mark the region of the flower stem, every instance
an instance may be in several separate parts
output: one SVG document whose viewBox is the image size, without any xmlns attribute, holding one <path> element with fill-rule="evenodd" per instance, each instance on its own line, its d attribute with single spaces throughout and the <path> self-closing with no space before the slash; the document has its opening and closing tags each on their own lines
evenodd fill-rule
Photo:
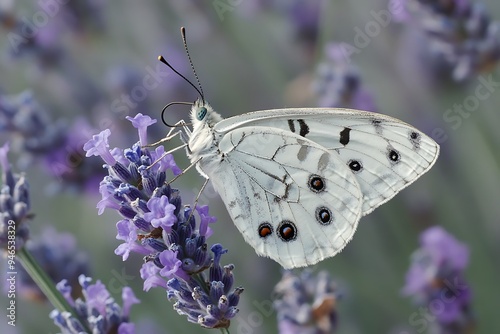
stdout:
<svg viewBox="0 0 500 334">
<path fill-rule="evenodd" d="M 221 332 L 224 334 L 230 334 L 229 329 L 227 328 L 220 328 Z"/>
<path fill-rule="evenodd" d="M 73 317 L 78 318 L 73 309 L 67 301 L 56 288 L 51 278 L 47 274 L 39 265 L 28 250 L 24 247 L 18 251 L 17 255 L 26 271 L 41 290 L 54 307 L 61 312 L 69 312 Z M 81 322 L 83 326 L 85 326 L 85 322 Z M 90 333 L 87 328 L 85 329 Z"/>
<path fill-rule="evenodd" d="M 192 276 L 198 283 L 205 293 L 208 295 L 210 294 L 209 287 L 208 287 L 203 275 L 200 273 L 192 275 Z"/>
</svg>

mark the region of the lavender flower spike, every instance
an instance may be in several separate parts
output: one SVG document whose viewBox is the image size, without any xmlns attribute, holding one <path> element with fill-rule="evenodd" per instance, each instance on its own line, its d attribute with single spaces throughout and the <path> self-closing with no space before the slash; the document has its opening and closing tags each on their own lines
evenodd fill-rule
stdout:
<svg viewBox="0 0 500 334">
<path fill-rule="evenodd" d="M 196 215 L 189 206 L 183 206 L 179 191 L 166 184 L 167 172 L 177 176 L 180 172 L 171 155 L 163 156 L 165 151 L 161 146 L 152 151 L 145 146 L 147 135 L 147 127 L 156 122 L 147 116 L 139 114 L 133 118 L 128 118 L 139 131 L 139 141 L 130 148 L 109 150 L 108 139 L 110 131 L 105 130 L 84 145 L 88 155 L 100 155 L 107 163 L 108 176 L 103 179 L 98 189 L 103 199 L 98 203 L 99 215 L 105 209 L 116 209 L 123 218 L 116 224 L 118 232 L 116 238 L 124 242 L 116 248 L 115 253 L 122 256 L 124 261 L 133 253 L 137 253 L 144 257 L 145 262 L 140 271 L 141 277 L 144 281 L 143 289 L 147 291 L 153 288 L 166 289 L 168 298 L 175 301 L 174 308 L 180 314 L 187 315 L 188 321 L 197 323 L 206 328 L 228 328 L 230 321 L 238 312 L 239 295 L 243 292 L 243 288 L 232 289 L 234 280 L 233 265 L 220 266 L 221 256 L 227 252 L 221 245 L 217 244 L 209 248 L 206 241 L 212 233 L 209 225 L 217 220 L 209 215 L 209 206 L 198 206 Z"/>
<path fill-rule="evenodd" d="M 313 276 L 310 270 L 304 270 L 300 275 L 296 275 L 289 271 L 284 271 L 282 279 L 276 286 L 274 290 L 275 298 L 274 306 L 277 312 L 279 333 L 284 334 L 314 333 L 323 334 L 333 333 L 337 325 L 337 318 L 336 303 L 338 299 L 338 295 L 335 284 L 330 278 L 328 273 L 324 271 L 319 272 L 317 276 Z"/>
<path fill-rule="evenodd" d="M 500 22 L 492 20 L 488 11 L 482 3 L 465 0 L 431 1 L 425 0 L 397 0 L 396 4 L 409 12 L 403 20 L 415 22 L 415 26 L 427 36 L 423 47 L 434 62 L 437 74 L 444 68 L 456 82 L 470 79 L 479 72 L 490 72 L 496 65 L 500 59 Z"/>
<path fill-rule="evenodd" d="M 0 149 L 0 163 L 2 170 L 2 182 L 0 190 L 0 248 L 10 253 L 22 248 L 29 236 L 29 228 L 26 222 L 30 217 L 29 211 L 30 207 L 29 186 L 24 174 L 13 174 L 7 155 L 9 151 L 9 146 L 7 142 Z"/>
<path fill-rule="evenodd" d="M 222 268 L 218 262 L 222 254 L 228 252 L 219 244 L 215 244 L 211 249 L 214 254 L 214 262 L 210 270 L 210 274 L 206 284 L 202 285 L 197 281 L 191 278 L 187 280 L 176 278 L 169 279 L 167 295 L 169 299 L 176 300 L 174 308 L 179 314 L 187 316 L 188 321 L 200 324 L 202 327 L 211 328 L 228 328 L 231 320 L 239 311 L 236 307 L 239 301 L 239 295 L 243 292 L 243 288 L 239 287 L 232 290 L 234 265 L 228 265 Z"/>
<path fill-rule="evenodd" d="M 50 317 L 58 327 L 62 330 L 62 334 L 79 334 L 86 333 L 82 321 L 83 321 L 86 327 L 90 329 L 92 334 L 106 334 L 110 333 L 127 334 L 134 334 L 134 325 L 129 322 L 129 314 L 131 306 L 140 302 L 129 287 L 123 287 L 122 294 L 123 306 L 121 307 L 115 302 L 104 285 L 99 280 L 95 284 L 91 284 L 91 279 L 82 275 L 79 278 L 79 282 L 82 288 L 84 299 L 79 299 L 73 300 L 71 296 L 71 287 L 64 280 L 57 284 L 57 288 L 65 297 L 69 303 L 74 309 L 79 319 L 74 318 L 66 312 L 61 312 L 54 310 L 50 313 Z"/>
<path fill-rule="evenodd" d="M 406 275 L 406 283 L 402 291 L 404 295 L 412 296 L 417 304 L 429 306 L 429 312 L 434 313 L 427 318 L 435 319 L 431 325 L 437 333 L 470 333 L 476 324 L 471 308 L 472 296 L 470 286 L 465 282 L 464 273 L 467 266 L 469 257 L 469 251 L 466 245 L 457 240 L 440 226 L 434 226 L 421 233 L 420 240 L 421 247 L 413 253 L 411 266 Z"/>
</svg>

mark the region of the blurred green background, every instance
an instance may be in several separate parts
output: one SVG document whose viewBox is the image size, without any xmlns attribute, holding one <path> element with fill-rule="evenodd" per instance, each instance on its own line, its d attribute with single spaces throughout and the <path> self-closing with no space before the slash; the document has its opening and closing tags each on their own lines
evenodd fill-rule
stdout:
<svg viewBox="0 0 500 334">
<path fill-rule="evenodd" d="M 13 95 L 29 88 L 53 120 L 61 119 L 72 120 L 84 115 L 100 130 L 109 123 L 122 132 L 122 141 L 112 143 L 123 148 L 137 139 L 135 130 L 123 116 L 112 112 L 112 102 L 119 97 L 114 77 L 132 73 L 132 86 L 141 85 L 144 76 L 158 65 L 157 57 L 160 53 L 188 78 L 192 78 L 178 28 L 185 25 L 190 52 L 207 99 L 224 118 L 255 110 L 318 104 L 309 89 L 316 66 L 324 57 L 324 46 L 331 42 L 353 43 L 357 30 L 375 19 L 370 12 L 388 8 L 387 1 L 323 1 L 316 41 L 297 38 L 291 16 L 278 5 L 260 1 L 101 1 L 97 12 L 88 11 L 82 25 L 73 30 L 62 24 L 51 43 L 64 51 L 65 60 L 53 66 L 40 62 L 35 54 L 12 55 L 7 29 L 0 30 L 0 93 Z M 420 62 L 416 55 L 420 41 L 412 37 L 414 27 L 392 22 L 351 58 L 351 64 L 358 67 L 364 86 L 373 96 L 378 111 L 410 123 L 430 135 L 441 144 L 441 157 L 430 172 L 373 213 L 362 219 L 355 237 L 342 253 L 317 265 L 314 269 L 327 269 L 337 282 L 343 297 L 338 304 L 340 333 L 420 333 L 421 327 L 412 325 L 409 319 L 419 309 L 400 293 L 411 254 L 418 246 L 419 231 L 438 223 L 470 247 L 471 257 L 466 277 L 474 292 L 473 308 L 478 320 L 477 333 L 499 333 L 500 283 L 500 118 L 499 114 L 500 94 L 496 91 L 456 127 L 444 119 L 445 112 L 472 94 L 480 83 L 478 75 L 461 84 L 432 76 L 430 65 Z M 112 252 L 119 243 L 115 238 L 115 224 L 119 217 L 110 210 L 98 217 L 95 206 L 100 197 L 83 192 L 61 191 L 47 197 L 47 192 L 57 180 L 50 179 L 35 162 L 26 169 L 31 187 L 33 214 L 32 231 L 34 236 L 48 223 L 76 235 L 80 247 L 88 253 L 94 278 L 104 282 L 119 302 L 122 284 L 131 285 L 142 304 L 132 307 L 132 322 L 154 320 L 162 333 L 201 333 L 207 331 L 176 314 L 164 291 L 157 289 L 144 293 L 138 272 L 142 259 L 135 254 L 125 263 Z M 281 277 L 280 266 L 270 260 L 258 257 L 238 233 L 217 195 L 209 187 L 201 199 L 217 218 L 211 243 L 220 242 L 230 251 L 222 261 L 235 264 L 236 284 L 246 287 L 240 302 L 240 313 L 232 323 L 231 333 L 273 333 L 277 332 L 275 312 L 268 311 L 272 289 Z M 128 116 L 141 112 L 158 118 L 163 105 L 172 101 L 193 101 L 197 96 L 195 91 L 170 72 L 156 89 L 149 91 L 144 103 L 128 110 Z M 58 333 L 48 316 L 52 307 L 18 299 L 18 333 Z M 176 183 L 186 204 L 192 202 L 204 179 L 191 171 Z M 13 2 L 15 16 L 31 19 L 39 9 L 33 1 Z M 484 4 L 492 17 L 500 20 L 500 2 L 485 0 Z M 158 140 L 168 130 L 161 122 L 154 125 L 150 137 L 151 142 Z M 167 116 L 172 123 L 187 115 L 187 108 L 176 107 Z M 180 167 L 189 165 L 182 152 L 175 156 Z M 493 79 L 500 81 L 499 69 L 493 69 Z M 67 6 L 91 1 L 69 0 Z M 220 2 L 229 7 L 221 14 Z M 12 162 L 20 154 L 12 151 Z"/>
</svg>

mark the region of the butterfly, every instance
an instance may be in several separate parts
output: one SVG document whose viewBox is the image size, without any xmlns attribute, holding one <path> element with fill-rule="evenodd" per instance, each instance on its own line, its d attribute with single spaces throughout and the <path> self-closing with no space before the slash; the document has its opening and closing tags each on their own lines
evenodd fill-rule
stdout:
<svg viewBox="0 0 500 334">
<path fill-rule="evenodd" d="M 192 106 L 190 114 L 192 131 L 185 124 L 181 139 L 185 142 L 188 157 L 201 175 L 211 182 L 221 197 L 231 218 L 247 242 L 256 250 L 257 254 L 271 258 L 287 269 L 312 265 L 341 251 L 352 238 L 360 218 L 387 201 L 430 169 L 438 157 L 440 147 L 432 139 L 413 127 L 397 119 L 377 113 L 337 108 L 296 108 L 258 111 L 223 119 L 204 99 L 198 99 Z"/>
<path fill-rule="evenodd" d="M 439 155 L 439 145 L 424 133 L 397 119 L 377 113 L 338 108 L 293 108 L 258 111 L 223 119 L 204 99 L 203 92 L 186 79 L 202 96 L 192 104 L 190 114 L 192 131 L 183 120 L 176 125 L 181 126 L 180 137 L 185 145 L 188 158 L 202 176 L 209 180 L 222 199 L 232 220 L 245 239 L 259 255 L 273 259 L 286 269 L 308 266 L 338 254 L 352 238 L 360 218 L 386 202 L 429 170 Z M 161 57 L 159 59 L 184 78 Z"/>
</svg>

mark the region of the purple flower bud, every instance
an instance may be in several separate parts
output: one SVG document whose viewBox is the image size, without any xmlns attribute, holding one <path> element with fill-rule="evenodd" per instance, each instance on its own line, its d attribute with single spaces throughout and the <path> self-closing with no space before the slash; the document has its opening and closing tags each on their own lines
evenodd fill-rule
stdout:
<svg viewBox="0 0 500 334">
<path fill-rule="evenodd" d="M 147 127 L 157 122 L 156 120 L 150 118 L 149 116 L 139 113 L 134 117 L 127 116 L 126 119 L 130 121 L 134 127 L 138 129 L 139 135 L 139 141 L 142 146 L 144 146 L 148 144 L 147 139 Z"/>
<path fill-rule="evenodd" d="M 100 156 L 109 166 L 113 166 L 116 162 L 115 158 L 112 155 L 109 150 L 108 138 L 112 132 L 108 129 L 105 130 L 101 131 L 98 135 L 94 135 L 83 147 L 86 152 L 86 157 L 95 156 Z"/>
</svg>

